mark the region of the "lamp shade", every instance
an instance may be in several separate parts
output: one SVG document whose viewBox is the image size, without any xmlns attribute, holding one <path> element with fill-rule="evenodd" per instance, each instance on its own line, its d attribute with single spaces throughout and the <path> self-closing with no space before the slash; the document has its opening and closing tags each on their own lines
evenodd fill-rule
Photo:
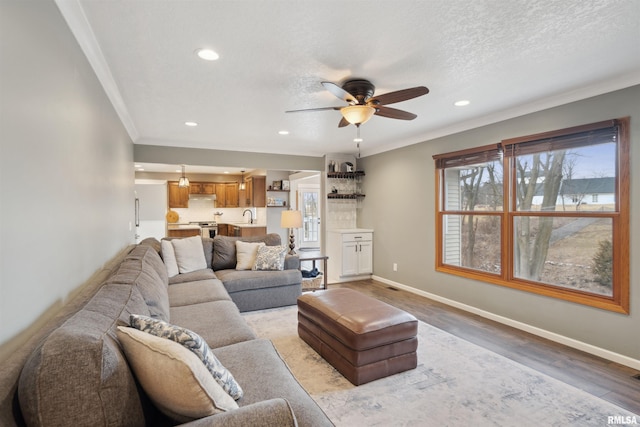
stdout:
<svg viewBox="0 0 640 427">
<path fill-rule="evenodd" d="M 298 228 L 302 227 L 302 218 L 301 211 L 297 210 L 285 210 L 287 211 L 282 211 L 281 216 L 281 228 Z"/>
<path fill-rule="evenodd" d="M 364 105 L 352 105 L 340 109 L 341 113 L 345 119 L 350 123 L 356 125 L 362 124 L 368 121 L 374 114 L 376 110 L 372 107 Z"/>
</svg>

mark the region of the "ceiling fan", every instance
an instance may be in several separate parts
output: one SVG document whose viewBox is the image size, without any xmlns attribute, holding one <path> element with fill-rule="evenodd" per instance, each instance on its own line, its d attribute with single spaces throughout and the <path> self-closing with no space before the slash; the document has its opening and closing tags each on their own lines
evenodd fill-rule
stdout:
<svg viewBox="0 0 640 427">
<path fill-rule="evenodd" d="M 402 120 L 414 120 L 418 115 L 405 111 L 389 107 L 385 105 L 401 102 L 427 94 L 430 90 L 426 87 L 421 86 L 405 89 L 374 96 L 375 87 L 370 81 L 363 79 L 351 79 L 346 81 L 340 86 L 331 82 L 322 82 L 323 87 L 337 97 L 349 104 L 343 107 L 325 107 L 286 111 L 287 113 L 308 111 L 339 110 L 343 116 L 337 127 L 342 127 L 353 124 L 357 127 L 369 120 L 373 115 Z"/>
</svg>

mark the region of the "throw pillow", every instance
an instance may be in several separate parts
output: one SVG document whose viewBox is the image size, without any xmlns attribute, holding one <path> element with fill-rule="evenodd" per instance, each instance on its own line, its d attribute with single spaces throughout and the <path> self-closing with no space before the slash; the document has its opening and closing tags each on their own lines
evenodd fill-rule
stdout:
<svg viewBox="0 0 640 427">
<path fill-rule="evenodd" d="M 190 351 L 175 342 L 146 333 L 133 328 L 118 326 L 116 333 L 135 376 L 152 401 L 163 413 L 180 422 L 185 422 L 221 412 L 237 409 L 238 405 L 219 385 L 212 377 L 201 361 Z"/>
<path fill-rule="evenodd" d="M 249 242 L 245 242 L 239 240 L 235 242 L 236 246 L 236 255 L 237 261 L 236 266 L 236 270 L 251 270 L 255 262 L 258 250 L 260 246 L 265 246 L 265 242 L 259 242 L 255 243 Z"/>
<path fill-rule="evenodd" d="M 199 236 L 187 237 L 189 238 L 175 239 L 171 240 L 174 248 L 179 273 L 186 273 L 206 268 L 207 266 L 201 237 Z"/>
<path fill-rule="evenodd" d="M 243 391 L 233 376 L 222 364 L 213 353 L 203 338 L 193 331 L 158 320 L 147 316 L 132 314 L 130 317 L 130 325 L 132 327 L 155 336 L 168 339 L 180 344 L 195 354 L 201 361 L 219 385 L 235 400 L 240 399 L 243 395 Z"/>
<path fill-rule="evenodd" d="M 258 248 L 258 251 L 255 263 L 252 269 L 255 270 L 284 270 L 284 261 L 287 253 L 286 246 L 282 245 L 277 246 L 265 246 Z"/>
<path fill-rule="evenodd" d="M 161 250 L 162 258 L 167 270 L 168 277 L 173 277 L 179 274 L 179 271 L 173 245 L 170 240 L 161 240 Z"/>
</svg>

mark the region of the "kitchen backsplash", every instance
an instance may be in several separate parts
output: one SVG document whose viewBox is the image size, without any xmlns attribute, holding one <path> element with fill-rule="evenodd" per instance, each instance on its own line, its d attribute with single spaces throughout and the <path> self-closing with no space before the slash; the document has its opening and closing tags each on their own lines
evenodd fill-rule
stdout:
<svg viewBox="0 0 640 427">
<path fill-rule="evenodd" d="M 231 222 L 248 222 L 249 218 L 248 214 L 243 217 L 243 211 L 246 209 L 251 209 L 254 214 L 255 223 L 262 224 L 266 224 L 266 214 L 267 208 L 218 208 L 214 207 L 214 202 L 210 200 L 203 200 L 191 199 L 189 202 L 189 208 L 173 208 L 172 210 L 178 213 L 179 217 L 179 223 L 185 223 L 199 221 L 215 221 L 220 223 Z M 219 216 L 213 216 L 218 212 L 223 214 Z"/>
</svg>

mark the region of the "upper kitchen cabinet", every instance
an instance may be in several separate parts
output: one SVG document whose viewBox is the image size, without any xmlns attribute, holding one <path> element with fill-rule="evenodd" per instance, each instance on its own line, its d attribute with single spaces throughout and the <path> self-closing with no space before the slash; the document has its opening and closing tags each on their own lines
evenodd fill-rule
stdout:
<svg viewBox="0 0 640 427">
<path fill-rule="evenodd" d="M 168 181 L 168 200 L 169 208 L 188 208 L 189 194 L 189 187 L 179 187 L 178 182 L 172 181 Z"/>
<path fill-rule="evenodd" d="M 240 206 L 245 207 L 266 207 L 266 176 L 250 176 L 245 179 L 245 187 L 244 198 L 240 202 Z"/>
<path fill-rule="evenodd" d="M 211 195 L 216 194 L 216 184 L 207 182 L 192 182 L 190 185 L 190 194 L 200 194 Z"/>
<path fill-rule="evenodd" d="M 239 207 L 239 200 L 238 183 L 217 183 L 215 187 L 216 201 L 216 207 L 221 208 L 225 207 L 228 208 L 235 207 Z"/>
</svg>

